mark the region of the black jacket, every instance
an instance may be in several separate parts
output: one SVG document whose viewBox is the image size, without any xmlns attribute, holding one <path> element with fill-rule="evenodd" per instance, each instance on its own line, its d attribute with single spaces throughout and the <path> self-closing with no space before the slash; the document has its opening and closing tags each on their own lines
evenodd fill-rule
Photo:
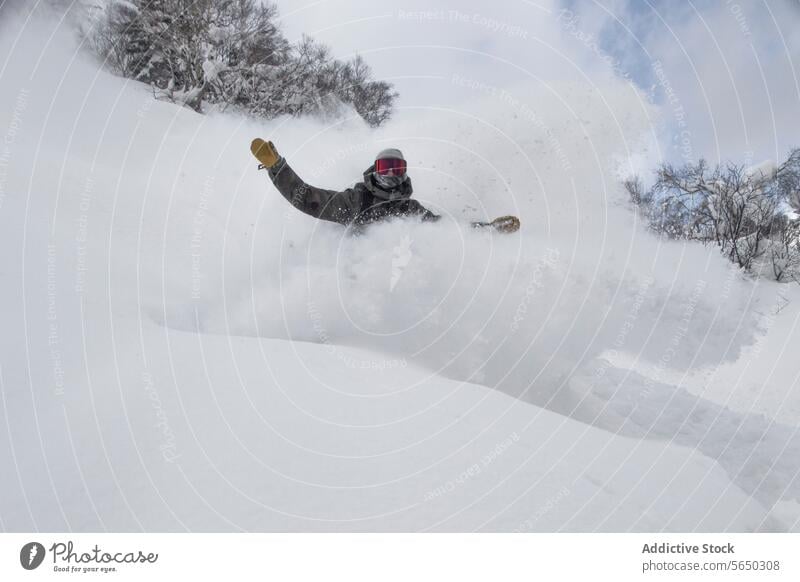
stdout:
<svg viewBox="0 0 800 582">
<path fill-rule="evenodd" d="M 410 197 L 413 190 L 409 177 L 395 190 L 388 192 L 380 188 L 373 179 L 374 165 L 367 169 L 363 174 L 363 181 L 343 191 L 328 190 L 311 186 L 304 182 L 294 171 L 283 157 L 269 171 L 270 178 L 280 193 L 294 206 L 306 214 L 325 220 L 347 225 L 361 226 L 394 217 L 417 216 L 426 221 L 434 221 L 441 218 Z M 380 196 L 395 195 L 396 200 L 386 200 Z"/>
</svg>

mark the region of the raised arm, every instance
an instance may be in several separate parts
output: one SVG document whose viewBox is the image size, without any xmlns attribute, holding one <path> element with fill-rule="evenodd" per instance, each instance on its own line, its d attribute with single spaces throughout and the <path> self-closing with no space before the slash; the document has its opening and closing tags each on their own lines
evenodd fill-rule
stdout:
<svg viewBox="0 0 800 582">
<path fill-rule="evenodd" d="M 307 214 L 320 219 L 347 225 L 354 221 L 361 209 L 363 201 L 360 193 L 354 189 L 350 188 L 343 191 L 329 190 L 315 187 L 308 184 L 300 178 L 287 162 L 277 152 L 272 142 L 266 142 L 260 139 L 255 139 L 251 145 L 251 150 L 254 155 L 261 163 L 261 167 L 266 168 L 271 180 L 282 196 L 298 209 Z"/>
</svg>

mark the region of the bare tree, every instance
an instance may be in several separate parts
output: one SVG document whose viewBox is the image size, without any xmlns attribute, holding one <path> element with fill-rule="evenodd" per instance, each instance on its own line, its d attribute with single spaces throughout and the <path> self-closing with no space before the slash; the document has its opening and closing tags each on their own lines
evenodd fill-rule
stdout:
<svg viewBox="0 0 800 582">
<path fill-rule="evenodd" d="M 667 237 L 716 244 L 726 256 L 740 267 L 749 271 L 766 259 L 772 267 L 772 273 L 776 280 L 794 279 L 800 267 L 800 258 L 798 254 L 798 220 L 786 212 L 788 204 L 800 209 L 800 149 L 794 149 L 784 163 L 768 170 L 748 171 L 744 167 L 731 164 L 709 168 L 705 161 L 678 167 L 666 163 L 659 168 L 654 186 L 648 192 L 637 178 L 624 183 L 632 203 L 644 214 L 653 230 Z"/>
<path fill-rule="evenodd" d="M 772 274 L 776 281 L 793 280 L 800 283 L 800 248 L 797 247 L 800 240 L 800 222 L 790 219 L 784 215 L 776 218 L 771 234 L 770 241 L 769 257 Z"/>
</svg>

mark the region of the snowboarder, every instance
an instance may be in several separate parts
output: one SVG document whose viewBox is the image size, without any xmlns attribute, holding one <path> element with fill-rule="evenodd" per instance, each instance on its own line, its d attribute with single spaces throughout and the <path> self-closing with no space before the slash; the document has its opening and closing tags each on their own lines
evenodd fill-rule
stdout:
<svg viewBox="0 0 800 582">
<path fill-rule="evenodd" d="M 298 176 L 284 158 L 279 155 L 272 142 L 256 139 L 251 143 L 251 151 L 260 163 L 259 169 L 265 168 L 278 191 L 294 206 L 305 213 L 318 218 L 346 225 L 361 226 L 392 217 L 407 216 L 418 216 L 424 221 L 435 221 L 441 219 L 411 197 L 413 190 L 410 178 L 407 173 L 407 163 L 399 149 L 386 149 L 379 152 L 374 163 L 363 174 L 363 181 L 342 191 L 328 190 L 308 185 Z"/>
<path fill-rule="evenodd" d="M 273 143 L 257 138 L 251 143 L 251 151 L 260 163 L 259 169 L 267 169 L 270 178 L 277 189 L 291 204 L 303 212 L 317 218 L 359 228 L 375 222 L 394 217 L 418 217 L 423 221 L 438 221 L 441 217 L 427 209 L 419 202 L 411 198 L 413 191 L 411 180 L 407 173 L 407 163 L 401 151 L 393 148 L 385 149 L 378 153 L 373 164 L 363 172 L 363 181 L 342 191 L 329 190 L 310 186 L 299 177 L 283 157 L 279 155 Z M 518 229 L 519 221 L 514 217 L 502 217 L 490 223 L 473 223 L 473 226 L 492 226 L 503 232 L 512 232 Z"/>
</svg>

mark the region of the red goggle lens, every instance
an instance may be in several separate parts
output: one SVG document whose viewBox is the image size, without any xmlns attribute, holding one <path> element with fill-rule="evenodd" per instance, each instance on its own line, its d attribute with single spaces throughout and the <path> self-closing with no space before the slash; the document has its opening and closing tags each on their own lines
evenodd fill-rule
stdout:
<svg viewBox="0 0 800 582">
<path fill-rule="evenodd" d="M 405 175 L 407 168 L 407 164 L 405 160 L 393 158 L 381 159 L 375 161 L 375 168 L 377 173 L 383 175 L 387 175 L 391 169 L 394 175 L 400 176 Z"/>
</svg>

